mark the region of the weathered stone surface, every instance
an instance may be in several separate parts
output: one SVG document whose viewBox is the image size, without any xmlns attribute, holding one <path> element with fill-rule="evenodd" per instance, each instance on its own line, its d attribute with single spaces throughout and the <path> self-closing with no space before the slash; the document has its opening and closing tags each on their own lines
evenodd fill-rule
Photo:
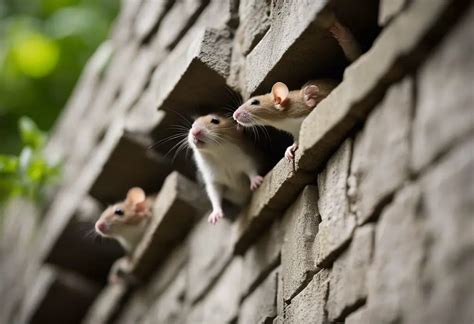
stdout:
<svg viewBox="0 0 474 324">
<path fill-rule="evenodd" d="M 351 211 L 356 214 L 358 223 L 361 224 L 367 221 L 373 214 L 378 205 L 399 187 L 408 178 L 408 169 L 410 145 L 409 140 L 413 102 L 413 81 L 408 78 L 393 86 L 389 89 L 383 101 L 370 115 L 363 130 L 358 136 L 355 142 L 351 172 L 351 177 L 349 194 L 351 202 Z"/>
<path fill-rule="evenodd" d="M 236 37 L 240 39 L 241 43 L 241 50 L 244 55 L 247 55 L 262 38 L 269 28 L 270 26 L 270 1 L 266 0 L 262 1 L 242 0 L 239 5 L 239 14 L 240 22 Z"/>
<path fill-rule="evenodd" d="M 327 301 L 328 318 L 330 322 L 342 320 L 345 314 L 365 301 L 367 294 L 366 274 L 369 268 L 372 257 L 374 234 L 374 225 L 366 225 L 356 229 L 350 247 L 334 263 L 330 277 L 328 303 Z"/>
<path fill-rule="evenodd" d="M 254 286 L 261 280 L 274 268 L 275 268 L 279 261 L 283 239 L 282 227 L 280 222 L 276 221 L 266 233 L 248 250 L 246 252 L 243 258 L 243 270 L 241 288 L 241 290 L 244 296 L 253 290 Z"/>
<path fill-rule="evenodd" d="M 125 305 L 120 305 L 120 314 L 115 322 L 118 324 L 139 323 L 143 318 L 147 309 L 149 302 L 146 297 L 142 292 L 135 292 L 132 297 L 125 301 Z"/>
<path fill-rule="evenodd" d="M 133 28 L 134 28 L 134 34 L 140 39 L 146 38 L 150 33 L 154 29 L 159 26 L 164 16 L 171 5 L 174 2 L 170 0 L 145 0 L 142 5 L 137 15 L 139 18 L 135 20 Z"/>
<path fill-rule="evenodd" d="M 380 3 L 379 16 L 378 20 L 380 25 L 384 25 L 388 23 L 391 19 L 402 11 L 402 9 L 412 0 L 381 0 Z"/>
<path fill-rule="evenodd" d="M 235 320 L 239 309 L 240 293 L 240 282 L 242 266 L 242 262 L 241 257 L 235 257 L 215 283 L 207 295 L 198 304 L 194 305 L 190 312 L 186 322 L 190 324 L 199 323 L 219 324 L 230 323 Z"/>
<path fill-rule="evenodd" d="M 327 317 L 325 313 L 325 306 L 328 287 L 328 277 L 329 273 L 327 270 L 323 269 L 315 275 L 306 288 L 305 288 L 296 296 L 291 300 L 291 304 L 287 307 L 284 322 L 290 324 L 310 323 L 317 324 L 322 324 L 327 322 Z"/>
<path fill-rule="evenodd" d="M 142 240 L 137 247 L 132 256 L 131 273 L 138 278 L 147 278 L 151 273 L 185 236 L 193 225 L 197 218 L 202 212 L 201 207 L 205 207 L 203 193 L 199 190 L 198 186 L 178 173 L 173 171 L 167 178 L 153 205 L 153 217 L 146 231 Z"/>
<path fill-rule="evenodd" d="M 240 313 L 238 319 L 238 324 L 257 323 L 269 323 L 277 314 L 277 300 L 278 278 L 278 269 L 274 269 L 267 277 L 247 298 L 245 298 L 240 308 Z"/>
<path fill-rule="evenodd" d="M 202 295 L 202 294 L 219 275 L 231 259 L 232 255 L 232 247 L 229 238 L 231 230 L 231 223 L 226 219 L 219 221 L 216 225 L 212 225 L 207 222 L 207 217 L 203 217 L 200 222 L 196 224 L 187 242 L 189 246 L 188 275 L 187 299 L 192 302 Z"/>
<path fill-rule="evenodd" d="M 474 50 L 474 40 L 471 36 L 474 25 L 474 10 L 471 6 L 462 21 L 450 33 L 441 46 L 421 69 L 419 75 L 418 101 L 413 130 L 412 164 L 415 170 L 419 170 L 467 135 L 472 133 L 474 129 L 474 115 L 471 110 L 474 100 L 474 93 L 471 88 L 465 85 L 471 83 L 474 70 L 474 59 L 471 54 Z"/>
<path fill-rule="evenodd" d="M 109 285 L 104 288 L 96 298 L 93 304 L 88 311 L 82 323 L 87 324 L 107 323 L 111 320 L 119 309 L 125 297 L 128 288 L 123 284 L 116 284 L 112 285 Z"/>
<path fill-rule="evenodd" d="M 354 215 L 349 213 L 349 203 L 347 195 L 347 182 L 351 157 L 352 141 L 348 138 L 328 162 L 326 168 L 318 177 L 318 181 L 319 197 L 318 204 L 321 220 L 314 244 L 314 249 L 316 256 L 316 265 L 326 267 L 329 265 L 337 253 L 349 242 L 355 227 L 356 222 Z"/>
<path fill-rule="evenodd" d="M 147 324 L 164 323 L 168 324 L 183 323 L 186 314 L 183 309 L 183 303 L 185 294 L 186 282 L 186 271 L 183 269 L 177 273 L 175 279 L 163 294 L 162 293 L 156 301 L 150 300 L 155 303 L 147 313 L 142 323 Z M 123 323 L 133 323 L 129 321 Z"/>
<path fill-rule="evenodd" d="M 310 185 L 306 187 L 295 202 L 285 213 L 283 224 L 285 231 L 281 256 L 284 297 L 284 300 L 289 300 L 297 293 L 299 288 L 313 276 L 317 269 L 314 262 L 313 245 L 318 229 L 320 218 L 317 206 L 318 196 L 318 191 L 317 186 Z"/>
<path fill-rule="evenodd" d="M 374 259 L 367 276 L 368 288 L 368 306 L 370 323 L 392 323 L 407 314 L 419 312 L 422 308 L 420 302 L 422 297 L 421 284 L 419 277 L 424 256 L 423 248 L 424 232 L 419 217 L 420 191 L 418 186 L 412 185 L 405 188 L 397 194 L 392 204 L 387 207 L 383 212 L 376 229 L 375 250 Z"/>
<path fill-rule="evenodd" d="M 470 323 L 474 317 L 474 271 L 474 225 L 473 220 L 474 200 L 474 153 L 473 137 L 463 145 L 459 145 L 452 154 L 448 156 L 424 175 L 421 182 L 424 200 L 423 209 L 426 219 L 426 229 L 428 233 L 428 250 L 422 275 L 424 286 L 430 287 L 426 296 L 426 307 L 422 307 L 423 313 L 419 321 L 428 323 Z"/>
<path fill-rule="evenodd" d="M 367 307 L 363 307 L 347 316 L 344 323 L 347 324 L 371 324 L 369 321 L 368 316 Z"/>
</svg>

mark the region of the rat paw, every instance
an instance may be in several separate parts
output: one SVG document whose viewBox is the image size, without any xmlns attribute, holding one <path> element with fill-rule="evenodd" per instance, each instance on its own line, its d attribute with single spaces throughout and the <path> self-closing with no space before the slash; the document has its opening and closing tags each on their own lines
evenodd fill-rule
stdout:
<svg viewBox="0 0 474 324">
<path fill-rule="evenodd" d="M 261 186 L 260 185 L 263 183 L 263 177 L 258 175 L 251 177 L 250 182 L 250 188 L 253 192 L 254 191 Z"/>
<path fill-rule="evenodd" d="M 213 210 L 209 216 L 208 217 L 208 222 L 212 224 L 216 224 L 218 220 L 224 217 L 224 214 L 222 210 Z"/>
<path fill-rule="evenodd" d="M 298 149 L 298 145 L 295 143 L 294 144 L 288 147 L 285 152 L 285 156 L 288 161 L 292 161 L 294 159 L 295 155 L 295 151 Z"/>
</svg>

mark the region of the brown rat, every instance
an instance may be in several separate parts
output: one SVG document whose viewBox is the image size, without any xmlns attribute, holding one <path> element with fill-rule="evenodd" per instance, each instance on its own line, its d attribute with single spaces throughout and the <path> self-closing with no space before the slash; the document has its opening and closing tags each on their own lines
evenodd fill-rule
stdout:
<svg viewBox="0 0 474 324">
<path fill-rule="evenodd" d="M 297 144 L 301 125 L 304 119 L 317 105 L 322 100 L 337 86 L 337 81 L 330 79 L 321 79 L 307 82 L 300 90 L 289 91 L 287 86 L 281 82 L 275 83 L 272 88 L 272 92 L 267 94 L 253 97 L 248 100 L 244 103 L 234 112 L 233 117 L 239 124 L 245 127 L 250 127 L 260 125 L 267 126 L 271 126 L 287 132 L 293 136 L 295 143 L 286 150 L 285 157 L 289 160 L 294 159 L 294 153 L 297 148 Z"/>
<path fill-rule="evenodd" d="M 263 180 L 259 173 L 261 166 L 262 157 L 246 138 L 242 130 L 232 119 L 224 117 L 218 114 L 210 114 L 199 118 L 195 120 L 188 134 L 188 142 L 193 151 L 196 163 L 204 181 L 207 193 L 213 209 L 208 218 L 209 223 L 215 224 L 224 214 L 221 201 L 225 198 L 231 202 L 240 206 L 244 204 L 249 199 L 251 191 L 259 187 Z"/>
<path fill-rule="evenodd" d="M 101 215 L 95 225 L 96 232 L 101 236 L 113 238 L 119 241 L 119 242 L 129 255 L 135 248 L 141 239 L 152 215 L 151 208 L 152 203 L 150 198 L 147 198 L 145 193 L 141 188 L 135 187 L 129 190 L 125 200 L 108 207 Z"/>
</svg>

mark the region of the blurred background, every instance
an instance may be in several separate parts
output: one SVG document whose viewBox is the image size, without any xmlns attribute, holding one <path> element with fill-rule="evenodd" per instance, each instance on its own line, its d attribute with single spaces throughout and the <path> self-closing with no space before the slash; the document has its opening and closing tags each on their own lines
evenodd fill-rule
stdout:
<svg viewBox="0 0 474 324">
<path fill-rule="evenodd" d="M 45 142 L 45 135 L 53 125 L 71 92 L 85 63 L 97 47 L 106 37 L 120 6 L 120 1 L 114 0 L 0 0 L 0 203 L 12 196 L 19 195 L 35 196 L 38 187 L 54 174 L 58 173 L 58 166 L 49 166 L 40 153 Z"/>
</svg>

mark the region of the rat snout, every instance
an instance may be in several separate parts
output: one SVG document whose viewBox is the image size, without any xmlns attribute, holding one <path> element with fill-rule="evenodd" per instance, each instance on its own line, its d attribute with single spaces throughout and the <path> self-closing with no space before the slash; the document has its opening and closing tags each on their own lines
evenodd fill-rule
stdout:
<svg viewBox="0 0 474 324">
<path fill-rule="evenodd" d="M 240 108 L 233 113 L 233 116 L 234 120 L 241 124 L 246 124 L 251 122 L 251 118 L 250 114 L 246 111 Z"/>
<path fill-rule="evenodd" d="M 195 137 L 199 137 L 202 133 L 202 130 L 197 128 L 192 128 L 191 130 L 191 134 Z"/>
<path fill-rule="evenodd" d="M 95 226 L 96 232 L 98 232 L 100 234 L 107 234 L 108 230 L 109 232 L 109 227 L 106 222 L 98 221 Z"/>
</svg>

